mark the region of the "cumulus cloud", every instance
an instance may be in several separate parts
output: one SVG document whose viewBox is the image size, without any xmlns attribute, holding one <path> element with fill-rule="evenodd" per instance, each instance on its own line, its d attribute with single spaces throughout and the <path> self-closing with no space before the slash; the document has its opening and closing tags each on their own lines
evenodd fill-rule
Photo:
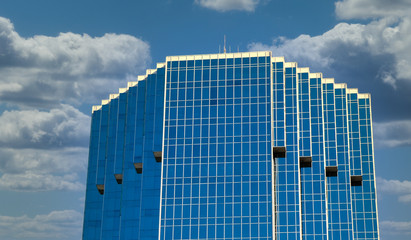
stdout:
<svg viewBox="0 0 411 240">
<path fill-rule="evenodd" d="M 10 103 L 16 103 L 24 105 L 41 106 L 47 106 L 62 102 L 81 103 L 87 102 L 96 103 L 108 94 L 107 89 L 111 90 L 125 86 L 126 81 L 132 79 L 140 72 L 146 69 L 150 60 L 149 47 L 148 43 L 129 35 L 107 34 L 101 37 L 92 37 L 86 34 L 62 33 L 55 37 L 43 36 L 36 36 L 29 38 L 23 38 L 15 30 L 13 25 L 9 19 L 0 17 L 0 86 L 4 86 L 0 89 L 0 100 Z"/>
<path fill-rule="evenodd" d="M 411 16 L 411 2 L 408 0 L 397 0 L 393 1 L 379 0 L 344 0 L 335 3 L 337 16 L 343 19 L 354 19 L 352 18 L 361 19 L 372 18 L 394 16 Z"/>
<path fill-rule="evenodd" d="M 79 174 L 84 174 L 86 170 L 88 149 L 77 147 L 75 148 L 64 148 L 52 150 L 32 149 L 24 149 L 0 148 L 0 189 L 19 191 L 40 191 L 63 190 L 81 191 L 84 190 L 84 185 Z"/>
<path fill-rule="evenodd" d="M 400 196 L 398 200 L 401 202 L 408 203 L 410 203 L 411 201 L 411 194 L 407 194 L 409 195 Z"/>
<path fill-rule="evenodd" d="M 26 148 L 52 148 L 78 146 L 87 147 L 89 135 L 90 117 L 84 114 L 75 108 L 69 105 L 62 104 L 59 108 L 51 109 L 50 111 L 28 110 L 17 111 L 17 110 L 3 112 L 0 117 L 0 147 Z"/>
<path fill-rule="evenodd" d="M 349 87 L 356 87 L 362 92 L 370 92 L 372 97 L 374 127 L 375 146 L 379 148 L 386 147 L 411 146 L 411 111 L 406 111 L 411 105 L 410 93 L 411 89 L 411 42 L 411 2 L 404 0 L 393 1 L 373 0 L 344 0 L 336 3 L 336 13 L 338 17 L 345 19 L 372 18 L 370 22 L 363 24 L 340 23 L 325 33 L 316 36 L 302 35 L 294 39 L 288 39 L 284 37 L 276 37 L 271 44 L 265 44 L 258 42 L 249 45 L 249 50 L 271 50 L 274 56 L 285 56 L 287 61 L 297 61 L 300 67 L 310 67 L 312 72 L 323 72 L 325 77 L 334 77 L 337 82 L 347 82 Z M 408 202 L 411 197 L 404 194 L 398 200 Z"/>
<path fill-rule="evenodd" d="M 0 178 L 0 188 L 5 189 L 19 191 L 30 191 L 28 192 L 37 191 L 65 190 L 76 191 L 84 191 L 85 187 L 83 183 L 79 181 L 77 174 L 68 174 L 61 176 L 31 173 L 25 173 L 23 174 L 3 174 Z"/>
<path fill-rule="evenodd" d="M 48 111 L 30 110 L 6 110 L 0 116 L 0 168 L 0 189 L 18 191 L 42 191 L 63 190 L 80 191 L 84 190 L 84 184 L 82 178 L 86 171 L 87 151 L 89 136 L 90 117 L 84 114 L 77 109 L 69 105 L 61 104 L 59 108 L 55 108 Z"/>
<path fill-rule="evenodd" d="M 25 216 L 0 216 L 0 238 L 12 240 L 19 239 L 81 239 L 82 214 L 73 210 L 63 210 L 61 211 L 53 211 L 46 215 L 37 215 L 33 217 Z"/>
<path fill-rule="evenodd" d="M 395 121 L 383 123 L 374 123 L 373 127 L 374 139 L 376 147 L 382 147 L 380 148 L 388 147 L 411 146 L 411 121 L 407 120 L 402 121 Z"/>
<path fill-rule="evenodd" d="M 135 79 L 137 75 L 146 69 L 151 60 L 149 43 L 129 35 L 108 33 L 100 37 L 93 37 L 86 34 L 61 33 L 57 36 L 49 36 L 39 35 L 31 37 L 22 37 L 16 32 L 10 19 L 0 17 L 0 101 L 1 105 L 0 118 L 0 189 L 19 191 L 41 191 L 64 190 L 80 191 L 84 189 L 84 178 L 86 167 L 90 127 L 90 115 L 82 113 L 78 108 L 98 103 L 119 88 L 126 86 L 126 82 Z"/>
<path fill-rule="evenodd" d="M 403 111 L 411 106 L 411 99 L 409 95 L 411 88 L 411 43 L 411 19 L 407 17 L 394 19 L 390 18 L 384 18 L 372 21 L 367 24 L 356 24 L 340 23 L 330 30 L 321 35 L 314 36 L 302 35 L 294 39 L 288 39 L 284 37 L 276 37 L 270 45 L 257 42 L 249 44 L 249 50 L 271 50 L 274 56 L 285 56 L 287 61 L 297 61 L 300 67 L 310 67 L 312 72 L 323 72 L 325 77 L 334 77 L 337 82 L 347 82 L 349 87 L 359 88 L 361 92 L 371 92 L 373 100 L 373 113 L 376 120 L 386 122 L 396 120 L 411 119 L 411 111 Z"/>
<path fill-rule="evenodd" d="M 40 191 L 63 190 L 80 191 L 84 190 L 84 185 L 81 180 L 81 176 L 86 172 L 87 151 L 89 136 L 90 117 L 84 114 L 75 108 L 69 105 L 61 104 L 59 108 L 52 109 L 48 111 L 30 110 L 20 110 L 4 111 L 0 116 L 0 161 L 0 189 L 4 189 L 16 191 Z"/>
<path fill-rule="evenodd" d="M 378 190 L 379 191 L 387 193 L 399 195 L 398 201 L 406 203 L 411 203 L 411 181 L 403 180 L 405 181 L 393 180 L 388 180 L 381 178 L 377 178 L 377 182 Z"/>
<path fill-rule="evenodd" d="M 397 236 L 404 236 L 411 235 L 411 221 L 407 222 L 408 221 L 380 221 L 380 227 L 382 234 L 383 238 L 390 236 L 394 237 Z"/>
<path fill-rule="evenodd" d="M 332 29 L 318 36 L 301 35 L 295 39 L 289 39 L 282 37 L 276 38 L 271 45 L 259 43 L 253 43 L 249 45 L 249 50 L 257 50 L 268 49 L 272 51 L 274 55 L 284 55 L 290 61 L 297 61 L 305 66 L 314 65 L 315 69 L 334 68 L 339 65 L 341 61 L 348 64 L 353 61 L 364 62 L 361 66 L 355 67 L 364 67 L 368 64 L 378 64 L 378 67 L 371 77 L 378 78 L 395 87 L 397 80 L 405 80 L 410 83 L 411 81 L 411 73 L 407 70 L 411 65 L 411 44 L 410 40 L 411 26 L 406 19 L 398 21 L 387 19 L 383 19 L 378 21 L 374 21 L 366 25 L 360 24 L 352 24 L 342 23 L 338 24 Z M 390 61 L 394 60 L 394 66 Z M 389 70 L 394 67 L 393 71 Z"/>
<path fill-rule="evenodd" d="M 223 12 L 234 10 L 253 12 L 258 4 L 260 3 L 260 0 L 195 0 L 196 3 L 203 7 L 218 11 Z"/>
</svg>

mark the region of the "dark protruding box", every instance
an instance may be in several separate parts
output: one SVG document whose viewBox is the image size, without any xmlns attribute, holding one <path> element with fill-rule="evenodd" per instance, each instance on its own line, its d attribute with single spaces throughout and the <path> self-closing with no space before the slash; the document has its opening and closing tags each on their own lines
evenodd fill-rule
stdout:
<svg viewBox="0 0 411 240">
<path fill-rule="evenodd" d="M 273 147 L 273 157 L 276 158 L 285 158 L 286 156 L 286 147 Z"/>
<path fill-rule="evenodd" d="M 336 177 L 338 174 L 338 167 L 336 166 L 329 166 L 327 167 L 326 168 L 326 177 Z"/>
<path fill-rule="evenodd" d="M 102 184 L 97 184 L 96 186 L 99 193 L 102 195 L 104 194 L 104 185 Z"/>
<path fill-rule="evenodd" d="M 362 186 L 362 176 L 360 175 L 355 175 L 350 177 L 351 182 L 351 186 Z"/>
<path fill-rule="evenodd" d="M 160 151 L 156 151 L 154 152 L 153 153 L 153 154 L 155 158 L 156 162 L 161 162 L 162 160 L 162 152 Z"/>
<path fill-rule="evenodd" d="M 118 184 L 122 184 L 123 176 L 123 174 L 114 174 L 116 180 Z"/>
<path fill-rule="evenodd" d="M 311 168 L 312 166 L 312 157 L 310 156 L 301 156 L 300 159 L 300 168 Z"/>
<path fill-rule="evenodd" d="M 142 173 L 143 165 L 143 163 L 134 163 L 134 167 L 135 167 L 137 173 L 140 174 Z"/>
</svg>

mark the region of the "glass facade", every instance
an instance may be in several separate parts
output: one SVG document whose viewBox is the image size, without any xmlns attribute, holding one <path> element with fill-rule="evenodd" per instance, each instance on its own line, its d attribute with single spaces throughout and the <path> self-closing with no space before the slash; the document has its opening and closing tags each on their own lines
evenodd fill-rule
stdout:
<svg viewBox="0 0 411 240">
<path fill-rule="evenodd" d="M 244 54 L 239 57 L 191 59 L 182 57 L 167 62 L 167 81 L 164 141 L 161 230 L 160 239 L 272 239 L 271 157 L 271 112 L 270 55 L 266 53 L 254 57 Z"/>
<path fill-rule="evenodd" d="M 356 212 L 355 221 L 358 227 L 358 232 L 357 239 L 378 239 L 378 220 L 377 213 L 378 215 L 376 200 L 375 178 L 374 169 L 374 160 L 373 147 L 371 107 L 370 103 L 371 99 L 369 94 L 358 94 L 359 114 L 360 141 L 362 174 L 362 186 L 356 186 L 360 188 L 353 193 L 356 194 L 355 199 L 362 201 L 362 209 L 358 207 L 359 211 Z"/>
<path fill-rule="evenodd" d="M 324 148 L 323 131 L 322 100 L 321 89 L 321 74 L 310 73 L 306 69 L 299 77 L 302 98 L 300 102 L 303 109 L 300 110 L 300 114 L 305 116 L 303 120 L 304 130 L 305 134 L 300 131 L 306 143 L 299 151 L 310 148 L 311 152 L 306 151 L 304 157 L 311 156 L 312 160 L 311 167 L 307 167 L 301 168 L 302 199 L 303 239 L 326 239 L 326 205 L 325 201 L 326 197 L 325 180 Z"/>
<path fill-rule="evenodd" d="M 338 170 L 338 178 L 330 178 L 327 184 L 330 190 L 329 205 L 329 239 L 353 239 L 351 200 L 350 175 L 349 146 L 347 107 L 347 99 L 346 95 L 347 89 L 345 84 L 334 84 L 335 92 L 335 105 L 336 127 Z"/>
<path fill-rule="evenodd" d="M 270 52 L 241 53 L 166 57 L 166 61 L 120 90 L 118 94 L 111 94 L 109 100 L 103 100 L 101 105 L 93 107 L 83 234 L 83 239 L 305 239 L 379 239 L 373 152 L 370 94 L 361 94 L 356 90 L 322 77 L 321 73 L 310 73 L 309 68 L 298 68 L 296 63 L 285 62 L 283 57 L 272 57 Z"/>
</svg>

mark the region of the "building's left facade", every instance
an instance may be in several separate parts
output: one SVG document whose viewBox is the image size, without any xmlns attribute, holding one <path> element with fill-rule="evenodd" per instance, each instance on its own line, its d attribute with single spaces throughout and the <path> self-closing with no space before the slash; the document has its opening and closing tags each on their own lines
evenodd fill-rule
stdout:
<svg viewBox="0 0 411 240">
<path fill-rule="evenodd" d="M 119 94 L 111 94 L 109 100 L 103 100 L 101 106 L 93 106 L 91 129 L 89 159 L 83 233 L 83 239 L 158 239 L 158 233 L 160 197 L 161 163 L 154 154 L 161 153 L 162 145 L 164 105 L 165 65 L 159 64 L 156 70 L 148 70 L 146 76 L 140 76 L 136 82 L 129 82 L 127 88 L 119 89 Z"/>
</svg>

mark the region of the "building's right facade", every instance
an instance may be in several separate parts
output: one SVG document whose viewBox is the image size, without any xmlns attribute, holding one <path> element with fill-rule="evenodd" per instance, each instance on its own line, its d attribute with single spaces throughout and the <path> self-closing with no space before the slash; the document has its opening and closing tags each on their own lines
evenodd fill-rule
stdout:
<svg viewBox="0 0 411 240">
<path fill-rule="evenodd" d="M 272 57 L 270 52 L 252 52 L 248 53 L 219 54 L 167 57 L 166 61 L 128 85 L 98 106 L 93 106 L 83 239 L 275 239 L 279 240 L 302 239 L 356 240 L 379 239 L 378 216 L 376 195 L 370 94 L 361 93 L 329 78 L 324 78 L 321 73 L 311 73 L 308 68 L 299 68 L 296 63 L 285 62 L 283 57 Z"/>
</svg>

